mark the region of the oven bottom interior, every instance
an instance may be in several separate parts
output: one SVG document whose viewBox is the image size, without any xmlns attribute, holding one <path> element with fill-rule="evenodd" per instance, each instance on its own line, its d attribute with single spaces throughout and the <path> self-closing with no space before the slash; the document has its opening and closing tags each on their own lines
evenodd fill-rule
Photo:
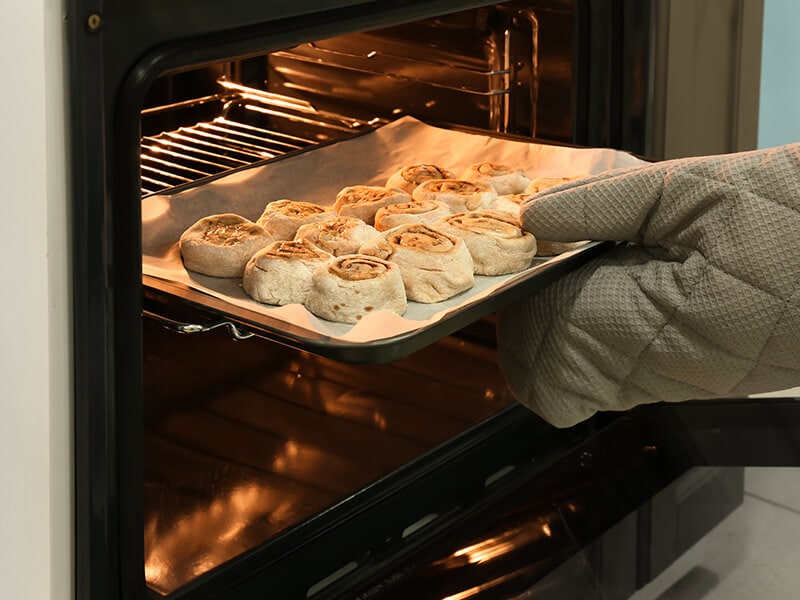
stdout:
<svg viewBox="0 0 800 600">
<path fill-rule="evenodd" d="M 490 317 L 401 360 L 378 365 L 352 365 L 287 348 L 256 338 L 234 341 L 225 330 L 183 336 L 144 320 L 146 407 L 144 435 L 144 573 L 151 598 L 257 598 L 268 588 L 275 597 L 326 600 L 349 598 L 514 598 L 531 590 L 535 597 L 625 598 L 650 580 L 742 502 L 742 469 L 692 469 L 695 459 L 686 440 L 674 433 L 668 412 L 639 411 L 628 417 L 598 418 L 569 430 L 555 430 L 512 401 L 497 366 Z"/>
<path fill-rule="evenodd" d="M 144 439 L 145 502 L 145 569 L 148 586 L 161 593 L 169 593 L 215 567 L 271 539 L 348 498 L 439 445 L 458 436 L 512 402 L 497 367 L 494 348 L 453 336 L 397 362 L 379 365 L 349 365 L 256 339 L 232 341 L 224 331 L 195 335 L 176 335 L 145 319 L 146 349 L 145 364 L 146 420 Z"/>
</svg>

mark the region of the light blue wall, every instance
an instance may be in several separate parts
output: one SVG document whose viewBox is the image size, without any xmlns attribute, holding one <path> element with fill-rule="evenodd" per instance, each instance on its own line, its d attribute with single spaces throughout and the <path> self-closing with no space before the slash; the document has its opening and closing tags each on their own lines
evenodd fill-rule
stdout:
<svg viewBox="0 0 800 600">
<path fill-rule="evenodd" d="M 800 0 L 765 0 L 761 82 L 759 116 L 758 146 L 763 148 L 800 141 Z"/>
</svg>

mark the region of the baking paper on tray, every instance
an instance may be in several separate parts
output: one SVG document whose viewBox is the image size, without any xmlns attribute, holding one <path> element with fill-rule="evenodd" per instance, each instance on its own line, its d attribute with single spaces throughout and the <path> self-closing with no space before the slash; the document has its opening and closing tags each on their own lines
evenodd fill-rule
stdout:
<svg viewBox="0 0 800 600">
<path fill-rule="evenodd" d="M 355 325 L 330 322 L 316 317 L 301 305 L 273 306 L 256 303 L 242 290 L 241 279 L 210 278 L 184 269 L 177 243 L 183 231 L 202 217 L 225 212 L 235 213 L 255 221 L 268 202 L 285 198 L 331 206 L 342 187 L 354 185 L 384 185 L 390 175 L 404 166 L 420 163 L 433 163 L 459 174 L 473 163 L 494 162 L 523 168 L 530 177 L 553 177 L 597 173 L 613 168 L 633 166 L 644 162 L 627 153 L 609 149 L 578 149 L 516 141 L 430 126 L 410 117 L 404 117 L 371 132 L 243 170 L 176 193 L 150 196 L 142 200 L 143 274 L 180 283 L 229 303 L 335 340 L 358 343 L 391 338 L 423 329 L 465 306 L 471 305 L 521 279 L 530 277 L 546 263 L 565 259 L 579 250 L 553 258 L 536 258 L 527 271 L 505 276 L 476 276 L 476 286 L 446 301 L 432 304 L 410 302 L 403 317 L 382 311 L 369 314 Z"/>
</svg>

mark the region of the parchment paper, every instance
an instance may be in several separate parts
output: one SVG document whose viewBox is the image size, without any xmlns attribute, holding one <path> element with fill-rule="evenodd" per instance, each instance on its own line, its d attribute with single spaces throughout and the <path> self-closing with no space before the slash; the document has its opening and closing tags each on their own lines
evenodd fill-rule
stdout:
<svg viewBox="0 0 800 600">
<path fill-rule="evenodd" d="M 235 213 L 255 221 L 268 202 L 285 198 L 329 206 L 343 187 L 353 185 L 383 185 L 391 174 L 409 164 L 432 163 L 453 171 L 457 176 L 473 163 L 496 162 L 525 169 L 529 177 L 551 177 L 600 172 L 608 169 L 643 164 L 640 160 L 627 153 L 609 149 L 577 149 L 515 141 L 433 127 L 410 117 L 403 117 L 372 132 L 237 172 L 177 193 L 151 196 L 142 200 L 143 274 L 181 283 L 206 294 L 334 340 L 359 343 L 389 338 L 425 328 L 464 306 L 477 302 L 517 281 L 533 276 L 546 262 L 566 260 L 581 249 L 553 258 L 536 258 L 528 270 L 513 275 L 490 277 L 477 275 L 475 287 L 447 301 L 433 304 L 410 303 L 403 317 L 384 311 L 373 312 L 354 325 L 335 323 L 318 318 L 298 304 L 277 307 L 256 303 L 243 292 L 240 279 L 225 279 L 204 276 L 185 270 L 176 244 L 184 230 L 204 216 L 227 212 Z"/>
</svg>

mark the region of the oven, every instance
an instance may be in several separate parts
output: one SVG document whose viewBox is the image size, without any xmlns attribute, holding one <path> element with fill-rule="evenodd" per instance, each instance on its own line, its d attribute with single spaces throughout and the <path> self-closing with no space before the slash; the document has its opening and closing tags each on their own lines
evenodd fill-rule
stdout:
<svg viewBox="0 0 800 600">
<path fill-rule="evenodd" d="M 254 323 L 250 315 L 142 273 L 142 205 L 147 198 L 210 186 L 235 175 L 368 135 L 406 116 L 448 130 L 560 147 L 612 148 L 650 160 L 754 147 L 759 14 L 753 3 L 723 2 L 694 11 L 666 2 L 558 0 L 376 2 L 297 0 L 293 2 L 103 2 L 72 0 L 67 11 L 71 173 L 74 556 L 75 597 L 82 599 L 201 598 L 513 598 L 528 592 L 557 599 L 583 590 L 623 599 L 647 582 L 735 507 L 741 498 L 741 465 L 797 463 L 798 412 L 792 399 L 642 407 L 625 414 L 601 415 L 569 430 L 555 430 L 512 401 L 496 365 L 493 314 L 503 303 L 487 304 L 405 344 L 336 351 Z M 664 518 L 710 498 L 711 508 L 690 523 Z M 678 532 L 681 539 L 665 554 L 661 540 Z"/>
</svg>

